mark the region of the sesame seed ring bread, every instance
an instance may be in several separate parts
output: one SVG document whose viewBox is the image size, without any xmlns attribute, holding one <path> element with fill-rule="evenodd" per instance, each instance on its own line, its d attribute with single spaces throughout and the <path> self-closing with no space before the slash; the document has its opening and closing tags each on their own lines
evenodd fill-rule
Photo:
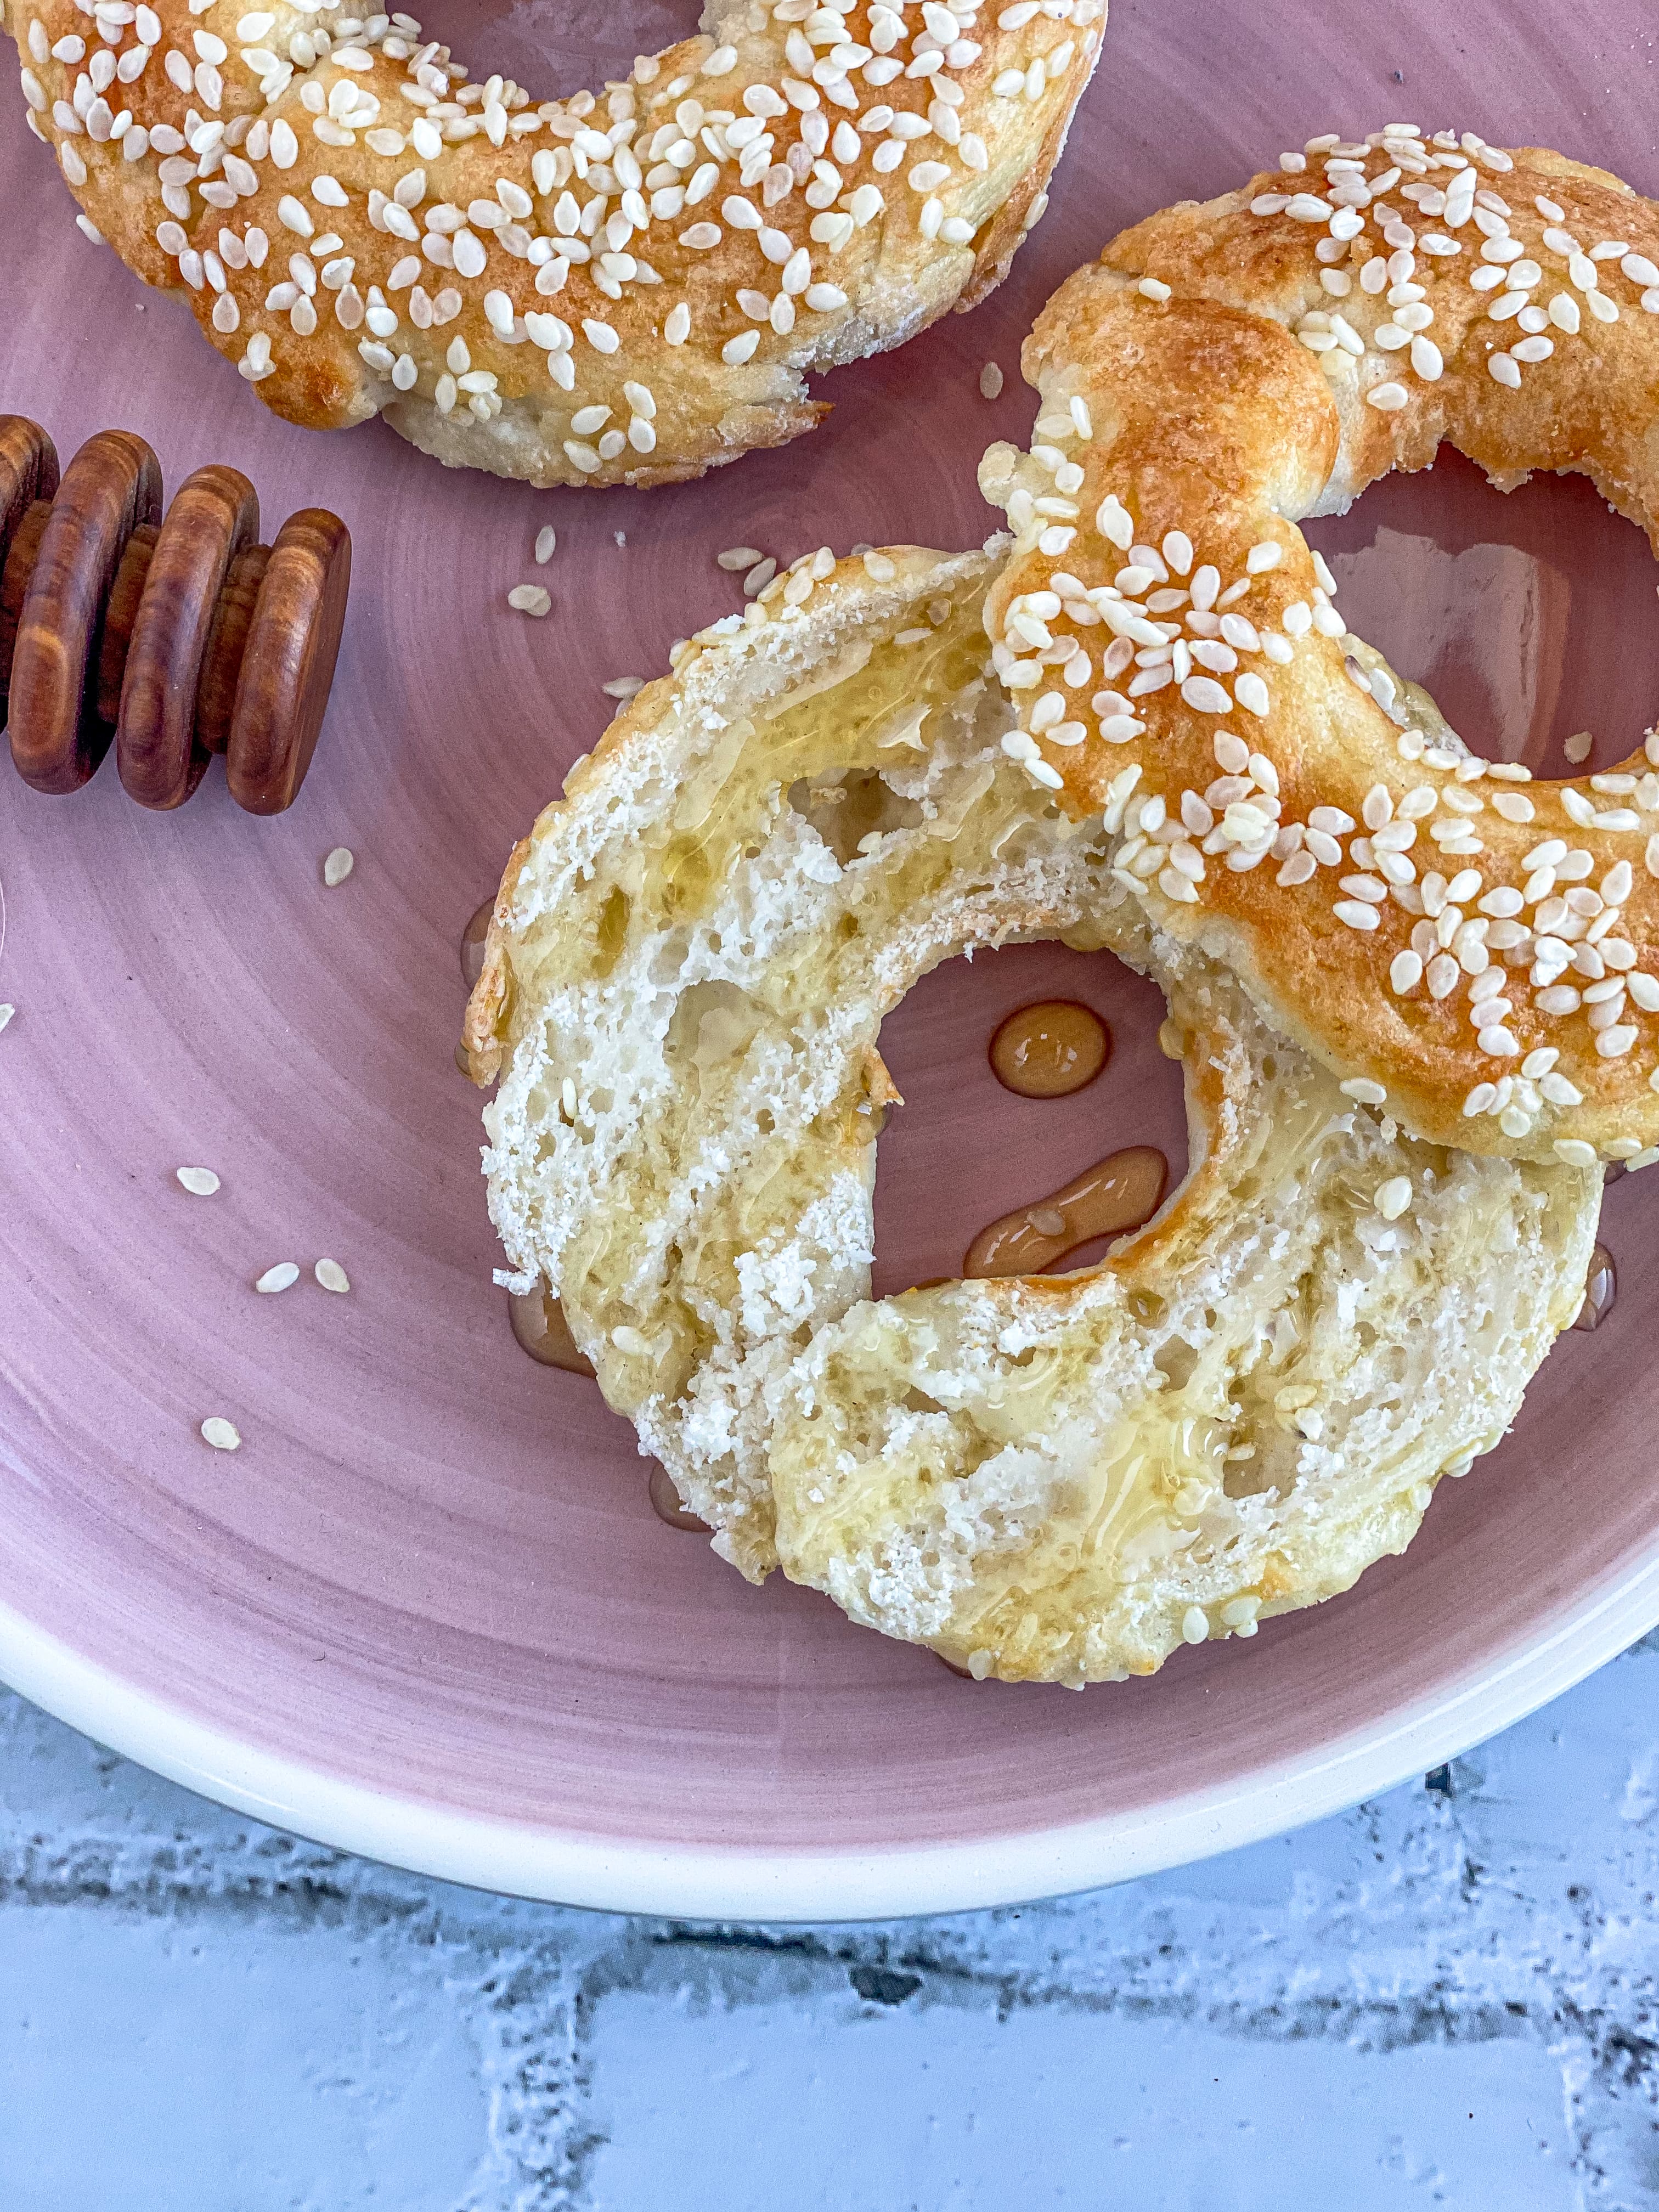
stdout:
<svg viewBox="0 0 1659 2212">
<path fill-rule="evenodd" d="M 1412 1537 L 1437 1481 L 1501 1437 L 1553 1336 L 1577 1311 L 1600 1202 L 1600 1170 L 1507 1162 L 1411 1140 L 1268 1027 L 1230 969 L 1161 928 L 1115 866 L 1135 769 L 1093 817 L 1076 819 L 1030 783 L 1002 745 L 1013 714 L 988 665 L 983 606 L 998 562 L 900 548 L 847 562 L 808 556 L 751 606 L 680 650 L 677 673 L 641 692 L 511 859 L 465 1030 L 473 1073 L 501 1085 L 485 1115 L 489 1203 L 522 1289 L 549 1285 L 611 1406 L 628 1414 L 728 1559 L 757 1581 L 776 1565 L 887 1634 L 929 1645 L 973 1674 L 1075 1683 L 1152 1671 L 1179 1642 L 1253 1632 L 1258 1618 L 1330 1596 Z M 921 974 L 959 951 L 1045 936 L 1113 951 L 1161 983 L 1170 1004 L 1163 1042 L 1185 1061 L 1192 1170 L 1152 1222 L 1094 1268 L 1065 1277 L 970 1280 L 869 1302 L 876 1137 L 895 1091 L 877 1049 L 881 1021 Z"/>
<path fill-rule="evenodd" d="M 311 428 L 338 428 L 376 416 L 441 460 L 544 484 L 672 482 L 812 428 L 825 410 L 806 398 L 804 376 L 899 344 L 952 306 L 970 307 L 997 284 L 1046 201 L 1045 185 L 1097 57 L 1105 0 L 708 0 L 705 33 L 636 63 L 628 82 L 540 104 L 497 76 L 480 85 L 407 15 L 356 12 L 336 0 L 0 0 L 0 15 L 19 46 L 29 125 L 53 149 L 88 222 L 148 283 L 185 292 L 204 331 L 277 413 Z"/>
<path fill-rule="evenodd" d="M 1030 453 L 994 447 L 981 465 L 981 487 L 1008 512 L 1018 548 L 989 599 L 998 671 L 1020 704 L 1009 748 L 1072 814 L 1091 816 L 1128 764 L 1142 771 L 1118 868 L 1159 928 L 1225 961 L 1279 1027 L 1423 1137 L 1534 1160 L 1653 1159 L 1659 1131 L 1659 738 L 1613 771 L 1555 783 L 1472 755 L 1428 699 L 1348 631 L 1298 520 L 1340 511 L 1389 469 L 1426 467 L 1446 439 L 1510 489 L 1534 470 L 1578 471 L 1659 544 L 1659 210 L 1607 173 L 1548 152 L 1392 127 L 1359 143 L 1323 138 L 1235 194 L 1166 210 L 1121 234 L 1055 294 L 1026 343 L 1024 371 L 1043 397 Z"/>
</svg>

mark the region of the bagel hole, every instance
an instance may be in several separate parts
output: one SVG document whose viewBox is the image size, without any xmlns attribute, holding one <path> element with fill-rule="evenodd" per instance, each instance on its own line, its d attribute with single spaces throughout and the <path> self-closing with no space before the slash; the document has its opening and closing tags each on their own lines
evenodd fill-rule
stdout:
<svg viewBox="0 0 1659 2212">
<path fill-rule="evenodd" d="M 1161 991 L 1107 952 L 1079 952 L 1057 944 L 1030 944 L 948 961 L 918 982 L 882 1025 L 878 1050 L 906 1103 L 895 1108 L 878 1148 L 873 1295 L 883 1297 L 920 1285 L 959 1278 L 969 1246 L 981 1230 L 1014 1208 L 1036 1206 L 1109 1154 L 1133 1145 L 1155 1146 L 1169 1163 L 1166 1195 L 1185 1177 L 1188 1153 L 1182 1067 L 1162 1053 L 1158 1035 L 1166 1011 Z M 1075 1000 L 1096 1012 L 1110 1033 L 1111 1050 L 1103 1072 L 1087 1088 L 1061 1097 L 1023 1098 L 1003 1088 L 989 1064 L 990 1040 L 1010 1013 L 1050 1000 Z M 1113 1240 L 1100 1238 L 1062 1255 L 1049 1272 L 1061 1273 L 1097 1263 Z"/>
<path fill-rule="evenodd" d="M 1337 606 L 1350 629 L 1383 655 L 1399 676 L 1425 687 L 1471 751 L 1493 760 L 1520 762 L 1541 777 L 1559 778 L 1610 768 L 1637 750 L 1655 709 L 1646 671 L 1659 635 L 1658 572 L 1644 532 L 1612 510 L 1584 476 L 1536 475 L 1505 494 L 1452 447 L 1441 447 L 1432 470 L 1381 478 L 1344 515 L 1310 520 L 1304 534 L 1328 561 L 1338 583 Z M 1589 754 L 1572 757 L 1566 743 L 1583 732 L 1593 740 Z"/>
<path fill-rule="evenodd" d="M 603 102 L 605 82 L 628 78 L 635 56 L 654 54 L 694 34 L 699 27 L 699 0 L 630 0 L 628 7 L 606 10 L 570 8 L 567 0 L 437 0 L 420 11 L 423 37 L 448 43 L 480 82 L 495 71 L 526 88 L 533 100 L 593 90 Z M 572 36 L 573 27 L 586 35 Z"/>
</svg>

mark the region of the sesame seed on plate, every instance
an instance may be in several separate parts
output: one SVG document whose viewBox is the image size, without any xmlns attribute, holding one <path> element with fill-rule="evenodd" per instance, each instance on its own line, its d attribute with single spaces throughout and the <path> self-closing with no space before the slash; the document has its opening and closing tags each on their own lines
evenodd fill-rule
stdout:
<svg viewBox="0 0 1659 2212">
<path fill-rule="evenodd" d="M 284 1261 L 269 1267 L 257 1279 L 253 1286 L 257 1291 L 264 1294 L 278 1293 L 289 1288 L 299 1279 L 300 1269 L 295 1262 Z"/>
<path fill-rule="evenodd" d="M 337 847 L 330 851 L 323 863 L 323 879 L 326 886 L 332 888 L 343 884 L 351 873 L 355 866 L 355 855 L 349 848 Z"/>
<path fill-rule="evenodd" d="M 175 1170 L 176 1179 L 187 1192 L 198 1196 L 210 1196 L 217 1193 L 221 1187 L 220 1177 L 210 1169 L 198 1166 L 183 1166 Z"/>
<path fill-rule="evenodd" d="M 537 536 L 534 549 L 534 558 L 538 565 L 547 565 L 556 548 L 556 533 L 555 526 L 550 524 L 543 527 Z"/>
<path fill-rule="evenodd" d="M 729 572 L 745 572 L 765 557 L 760 550 L 747 546 L 734 546 L 724 550 L 716 556 L 717 566 Z"/>
<path fill-rule="evenodd" d="M 343 1294 L 349 1291 L 349 1280 L 343 1267 L 336 1261 L 325 1257 L 317 1261 L 313 1272 L 315 1279 L 320 1287 L 332 1292 Z"/>
<path fill-rule="evenodd" d="M 216 1450 L 228 1452 L 240 1449 L 242 1441 L 240 1432 L 233 1423 L 223 1417 L 213 1416 L 203 1420 L 200 1428 L 200 1433 L 204 1442 Z"/>
<path fill-rule="evenodd" d="M 540 585 L 523 584 L 513 588 L 507 594 L 507 605 L 513 610 L 537 618 L 545 617 L 551 611 L 550 594 Z"/>
<path fill-rule="evenodd" d="M 600 687 L 605 695 L 614 699 L 624 701 L 633 698 L 645 686 L 646 679 L 635 675 L 610 679 Z"/>
<path fill-rule="evenodd" d="M 980 370 L 978 383 L 981 396 L 988 400 L 994 400 L 1001 395 L 1005 382 L 1004 374 L 999 364 L 993 361 L 988 361 Z"/>
</svg>

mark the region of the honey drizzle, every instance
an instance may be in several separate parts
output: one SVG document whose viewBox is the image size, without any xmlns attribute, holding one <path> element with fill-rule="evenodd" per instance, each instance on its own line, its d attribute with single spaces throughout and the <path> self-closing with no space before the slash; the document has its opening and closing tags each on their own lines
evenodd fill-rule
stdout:
<svg viewBox="0 0 1659 2212">
<path fill-rule="evenodd" d="M 510 1296 L 511 1322 L 514 1335 L 522 1349 L 538 1363 L 592 1379 L 595 1370 L 574 1343 L 559 1300 L 541 1285 L 526 1293 Z"/>
<path fill-rule="evenodd" d="M 1617 1291 L 1616 1273 L 1613 1255 L 1600 1242 L 1595 1247 L 1588 1267 L 1583 1300 L 1571 1327 L 1591 1333 L 1606 1319 L 1615 1302 Z"/>
<path fill-rule="evenodd" d="M 711 1527 L 684 1506 L 668 1472 L 660 1463 L 654 1463 L 648 1480 L 648 1499 L 658 1518 L 669 1527 L 677 1530 L 712 1534 Z"/>
<path fill-rule="evenodd" d="M 1169 1173 L 1165 1157 L 1155 1148 L 1138 1145 L 1111 1153 L 1045 1200 L 1004 1215 L 981 1231 L 969 1249 L 963 1267 L 969 1279 L 1041 1273 L 1070 1251 L 1094 1239 L 1139 1227 L 1158 1209 Z"/>
<path fill-rule="evenodd" d="M 992 1070 L 1004 1087 L 1021 1097 L 1042 1099 L 1068 1096 L 1089 1085 L 1102 1072 L 1111 1050 L 1110 1033 L 1103 1021 L 1088 1006 L 1073 1000 L 1036 1001 L 1008 1015 L 994 1032 L 988 1049 Z"/>
</svg>

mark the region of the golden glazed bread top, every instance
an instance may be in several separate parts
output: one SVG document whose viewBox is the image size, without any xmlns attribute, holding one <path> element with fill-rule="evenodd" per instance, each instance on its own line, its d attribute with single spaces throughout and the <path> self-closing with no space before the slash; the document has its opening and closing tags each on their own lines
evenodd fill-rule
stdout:
<svg viewBox="0 0 1659 2212">
<path fill-rule="evenodd" d="M 447 461 L 544 483 L 668 482 L 813 427 L 802 375 L 898 343 L 953 303 L 970 305 L 996 283 L 1044 203 L 1043 186 L 1097 54 L 1104 0 L 713 0 L 710 32 L 635 63 L 629 81 L 542 104 L 498 76 L 480 85 L 409 15 L 354 13 L 339 0 L 11 0 L 1 11 L 20 49 L 27 114 L 99 233 L 152 284 L 185 288 L 204 330 L 276 411 L 310 428 L 337 428 L 385 411 L 395 428 Z"/>
<path fill-rule="evenodd" d="M 1659 738 L 1615 771 L 1547 784 L 1520 766 L 1473 758 L 1428 699 L 1346 629 L 1330 574 L 1297 528 L 1297 518 L 1338 511 L 1390 467 L 1425 467 L 1445 438 L 1510 489 L 1535 469 L 1580 471 L 1652 538 L 1659 515 L 1651 433 L 1659 377 L 1659 210 L 1612 177 L 1550 153 L 1392 128 L 1358 144 L 1319 138 L 1289 167 L 1217 202 L 1171 208 L 1124 234 L 1054 295 L 1026 345 L 1024 369 L 1044 398 L 1030 455 L 993 447 L 981 478 L 1019 536 L 988 609 L 998 671 L 1018 700 L 1020 726 L 1006 742 L 1034 781 L 1124 834 L 1115 863 L 1162 927 L 1228 959 L 1274 1021 L 1421 1135 L 1520 1158 L 1647 1160 L 1659 1133 Z"/>
</svg>

